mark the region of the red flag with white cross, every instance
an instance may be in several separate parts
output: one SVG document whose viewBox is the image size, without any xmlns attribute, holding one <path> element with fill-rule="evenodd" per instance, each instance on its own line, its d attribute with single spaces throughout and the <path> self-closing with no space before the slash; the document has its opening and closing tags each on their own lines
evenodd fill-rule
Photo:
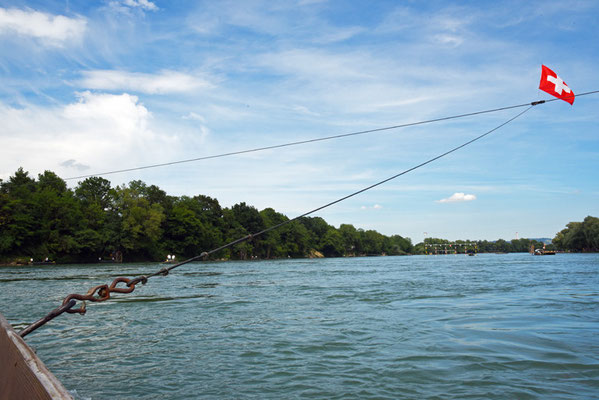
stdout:
<svg viewBox="0 0 599 400">
<path fill-rule="evenodd" d="M 575 97 L 574 93 L 558 75 L 553 71 L 544 65 L 542 65 L 542 72 L 540 84 L 539 89 L 540 89 L 554 96 L 567 102 L 572 105 L 574 101 Z"/>
</svg>

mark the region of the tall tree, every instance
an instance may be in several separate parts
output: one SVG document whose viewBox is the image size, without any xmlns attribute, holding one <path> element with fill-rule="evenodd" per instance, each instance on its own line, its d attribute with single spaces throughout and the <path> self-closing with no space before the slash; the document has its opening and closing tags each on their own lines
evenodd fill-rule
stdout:
<svg viewBox="0 0 599 400">
<path fill-rule="evenodd" d="M 39 223 L 35 240 L 38 245 L 35 255 L 39 258 L 44 256 L 61 261 L 72 261 L 80 250 L 79 244 L 76 239 L 76 234 L 81 228 L 81 211 L 72 191 L 67 189 L 66 182 L 50 171 L 46 171 L 38 176 L 38 182 L 37 189 L 34 195 L 34 216 Z"/>
<path fill-rule="evenodd" d="M 81 230 L 77 232 L 76 237 L 80 247 L 81 260 L 94 261 L 107 256 L 117 250 L 118 242 L 115 236 L 115 230 L 120 229 L 120 217 L 115 209 L 115 201 L 116 191 L 112 189 L 109 181 L 100 177 L 90 177 L 79 183 L 75 190 L 75 196 L 79 201 L 83 217 Z"/>
<path fill-rule="evenodd" d="M 338 257 L 344 255 L 344 250 L 343 239 L 341 235 L 334 227 L 330 227 L 326 232 L 320 241 L 320 245 L 319 249 L 325 257 Z"/>
<path fill-rule="evenodd" d="M 190 199 L 185 197 L 175 203 L 170 214 L 167 218 L 166 229 L 164 233 L 165 241 L 168 253 L 178 254 L 187 258 L 195 256 L 208 249 L 205 236 L 206 230 L 198 215 L 189 207 L 189 203 L 194 202 Z"/>
<path fill-rule="evenodd" d="M 383 235 L 373 230 L 362 231 L 361 233 L 363 248 L 363 252 L 368 255 L 379 255 L 383 253 L 384 239 Z"/>
<path fill-rule="evenodd" d="M 34 237 L 38 228 L 38 222 L 33 214 L 34 202 L 33 198 L 36 191 L 36 182 L 20 167 L 8 181 L 2 183 L 0 190 L 0 253 L 7 255 L 21 255 L 32 256 L 35 251 L 36 245 Z"/>
<path fill-rule="evenodd" d="M 288 256 L 284 250 L 284 244 L 281 236 L 282 232 L 281 229 L 275 229 L 262 235 L 260 242 L 261 252 L 260 256 L 264 258 L 278 258 Z M 264 228 L 269 228 L 288 221 L 288 219 L 285 215 L 278 213 L 272 208 L 269 208 L 259 211 L 263 221 Z"/>
<path fill-rule="evenodd" d="M 599 251 L 599 218 L 588 216 L 584 219 L 582 229 L 585 240 L 585 249 L 588 251 L 592 251 L 594 252 Z"/>
<path fill-rule="evenodd" d="M 305 226 L 297 221 L 294 221 L 280 228 L 280 234 L 282 250 L 283 254 L 289 257 L 304 257 L 309 253 L 310 247 L 309 243 L 310 241 L 309 233 Z"/>
<path fill-rule="evenodd" d="M 360 253 L 361 249 L 360 236 L 357 230 L 353 225 L 349 224 L 341 224 L 339 228 L 339 232 L 341 236 L 344 250 L 344 255 L 355 255 Z"/>
<path fill-rule="evenodd" d="M 141 259 L 148 258 L 156 260 L 161 259 L 164 252 L 161 241 L 162 231 L 161 225 L 164 218 L 163 208 L 159 204 L 155 203 L 151 204 L 143 195 L 143 191 L 135 181 L 129 187 L 125 186 L 116 188 L 116 204 L 121 214 L 120 243 L 124 250 L 128 252 L 130 257 L 134 259 Z"/>
</svg>

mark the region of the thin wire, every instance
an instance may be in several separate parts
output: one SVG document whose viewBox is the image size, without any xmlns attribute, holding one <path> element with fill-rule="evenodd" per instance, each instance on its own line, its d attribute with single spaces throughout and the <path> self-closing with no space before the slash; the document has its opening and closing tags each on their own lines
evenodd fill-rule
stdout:
<svg viewBox="0 0 599 400">
<path fill-rule="evenodd" d="M 126 279 L 127 286 L 134 289 L 135 285 L 140 282 L 144 285 L 149 278 L 160 275 L 165 276 L 169 274 L 170 270 L 194 261 L 201 259 L 206 259 L 209 255 L 243 242 L 247 241 L 288 224 L 297 220 L 350 198 L 371 189 L 390 181 L 444 157 L 479 140 L 492 133 L 523 115 L 537 104 L 542 104 L 542 102 L 536 102 L 523 111 L 492 129 L 470 140 L 439 155 L 417 165 L 376 183 L 302 214 L 292 219 L 280 223 L 265 229 L 259 232 L 245 236 L 214 249 L 208 252 L 204 252 L 197 256 L 168 267 L 164 267 L 158 271 L 152 274 L 140 276 L 131 280 Z M 69 302 L 53 310 L 47 315 L 24 329 L 20 334 L 23 337 L 74 306 L 76 301 L 71 298 Z M 122 278 L 117 278 L 113 283 L 108 290 L 115 287 L 115 282 L 121 281 Z M 109 295 L 103 298 L 96 301 L 103 301 L 109 298 Z M 94 291 L 101 286 L 91 289 Z"/>
<path fill-rule="evenodd" d="M 388 182 L 433 162 L 467 146 L 485 137 L 518 118 L 535 106 L 530 104 L 528 108 L 494 128 L 464 143 L 426 161 L 383 180 L 338 199 L 295 217 L 293 219 L 287 220 L 256 233 L 245 236 L 207 252 L 204 252 L 199 255 L 171 266 L 166 267 L 155 273 L 144 277 L 146 279 L 150 277 L 167 274 L 171 270 L 187 263 L 201 259 L 205 259 L 210 255 L 222 250 L 229 248 L 237 244 L 250 240 L 256 237 L 276 229 L 321 210 L 350 198 Z"/>
<path fill-rule="evenodd" d="M 267 146 L 219 154 L 169 162 L 109 171 L 94 174 L 82 175 L 66 178 L 63 180 L 68 180 L 83 179 L 96 176 L 102 176 L 120 173 L 167 166 L 205 160 L 225 157 L 281 148 L 323 141 L 348 137 L 391 130 L 396 129 L 427 124 L 478 115 L 497 112 L 506 110 L 555 101 L 560 99 L 554 98 L 533 102 L 468 113 L 409 123 L 354 132 L 292 142 L 277 145 Z M 575 95 L 578 97 L 596 93 L 599 93 L 599 90 Z"/>
</svg>

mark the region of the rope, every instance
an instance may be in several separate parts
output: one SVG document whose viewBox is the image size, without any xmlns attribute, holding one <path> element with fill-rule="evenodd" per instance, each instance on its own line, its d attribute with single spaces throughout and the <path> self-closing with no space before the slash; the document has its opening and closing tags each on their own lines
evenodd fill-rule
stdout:
<svg viewBox="0 0 599 400">
<path fill-rule="evenodd" d="M 152 274 L 140 276 L 133 279 L 118 277 L 109 285 L 99 285 L 92 288 L 85 295 L 77 294 L 70 294 L 63 301 L 62 306 L 52 311 L 45 317 L 25 328 L 19 335 L 23 336 L 31 332 L 63 312 L 84 314 L 86 312 L 85 301 L 98 302 L 108 300 L 111 293 L 129 293 L 133 291 L 137 283 L 145 284 L 149 278 L 160 275 L 165 276 L 172 270 L 178 267 L 200 259 L 206 260 L 210 255 L 244 242 L 291 223 L 297 220 L 350 198 L 388 182 L 431 163 L 471 144 L 489 135 L 518 118 L 528 111 L 536 104 L 542 104 L 542 102 L 536 102 L 516 115 L 492 129 L 464 143 L 428 160 L 369 186 L 309 211 L 294 218 L 275 225 L 256 233 L 245 236 L 214 249 L 168 267 L 164 267 Z M 83 305 L 77 309 L 73 308 L 74 300 L 81 300 Z M 117 288 L 118 283 L 124 283 L 126 287 Z"/>
<path fill-rule="evenodd" d="M 225 157 L 281 148 L 336 139 L 361 135 L 421 125 L 462 118 L 512 109 L 541 104 L 558 100 L 557 98 L 550 99 L 503 107 L 456 115 L 390 126 L 324 137 L 292 142 L 276 145 L 255 148 L 206 156 L 195 158 L 155 164 L 150 165 L 103 172 L 95 174 L 81 175 L 63 179 L 68 180 L 83 179 L 96 176 L 101 176 L 147 169 L 167 166 L 198 161 Z M 599 90 L 575 95 L 579 97 L 591 94 L 599 93 Z"/>
</svg>

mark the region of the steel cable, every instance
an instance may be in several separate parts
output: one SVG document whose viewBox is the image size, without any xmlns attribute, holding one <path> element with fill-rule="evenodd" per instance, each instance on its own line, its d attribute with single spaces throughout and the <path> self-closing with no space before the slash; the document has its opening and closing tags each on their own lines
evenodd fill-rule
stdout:
<svg viewBox="0 0 599 400">
<path fill-rule="evenodd" d="M 250 153 L 312 143 L 355 136 L 421 125 L 451 120 L 484 114 L 497 112 L 555 101 L 560 99 L 554 98 L 552 99 L 542 100 L 533 102 L 503 107 L 480 111 L 414 122 L 348 133 L 310 139 L 269 146 L 224 153 L 170 162 L 153 164 L 145 166 L 135 167 L 92 174 L 63 178 L 67 180 L 84 179 L 89 177 L 102 176 L 120 173 L 167 166 L 198 161 L 206 160 Z M 579 94 L 575 96 L 579 97 L 599 92 L 599 90 Z"/>
<path fill-rule="evenodd" d="M 64 312 L 85 314 L 85 301 L 99 302 L 109 299 L 112 292 L 121 293 L 129 293 L 133 291 L 137 283 L 146 284 L 149 278 L 160 275 L 165 276 L 173 269 L 200 259 L 206 260 L 210 255 L 259 236 L 338 203 L 381 185 L 422 167 L 444 157 L 481 139 L 494 132 L 518 118 L 537 105 L 558 100 L 552 99 L 536 101 L 526 104 L 512 106 L 466 114 L 407 124 L 373 130 L 357 132 L 300 142 L 243 151 L 248 152 L 262 150 L 342 137 L 427 123 L 504 110 L 527 106 L 527 108 L 494 128 L 468 141 L 417 165 L 378 182 L 285 221 L 267 228 L 261 231 L 248 235 L 206 252 L 168 267 L 164 267 L 154 273 L 137 277 L 133 279 L 118 277 L 109 285 L 101 285 L 91 288 L 86 295 L 76 294 L 71 294 L 65 297 L 61 306 L 53 310 L 44 317 L 28 326 L 20 332 L 21 337 L 28 334 Z M 76 309 L 72 307 L 76 304 L 75 299 L 82 301 L 83 305 Z M 579 94 L 578 97 L 599 92 L 599 90 Z M 126 287 L 117 288 L 118 283 L 124 283 Z M 226 155 L 216 155 L 209 158 L 221 157 Z M 228 155 L 244 153 L 242 152 L 225 154 Z M 192 160 L 178 162 L 187 162 Z"/>
<path fill-rule="evenodd" d="M 250 234 L 211 250 L 168 267 L 164 267 L 154 273 L 137 277 L 132 279 L 121 277 L 116 278 L 110 285 L 99 285 L 92 288 L 85 295 L 79 294 L 71 294 L 64 298 L 62 306 L 52 311 L 47 315 L 19 332 L 22 337 L 28 334 L 64 312 L 84 314 L 86 312 L 85 301 L 100 302 L 110 299 L 110 293 L 129 293 L 133 291 L 138 283 L 146 284 L 149 278 L 160 275 L 165 276 L 172 270 L 178 267 L 200 259 L 206 260 L 210 255 L 238 244 L 252 239 L 314 213 L 374 188 L 415 170 L 444 157 L 481 139 L 513 121 L 528 111 L 535 105 L 544 103 L 543 101 L 530 104 L 528 108 L 488 131 L 462 144 L 417 165 L 378 182 L 304 213 L 291 219 L 282 222 L 255 233 Z M 82 306 L 74 308 L 75 300 L 82 301 Z M 117 288 L 118 283 L 124 283 L 126 287 Z"/>
</svg>

